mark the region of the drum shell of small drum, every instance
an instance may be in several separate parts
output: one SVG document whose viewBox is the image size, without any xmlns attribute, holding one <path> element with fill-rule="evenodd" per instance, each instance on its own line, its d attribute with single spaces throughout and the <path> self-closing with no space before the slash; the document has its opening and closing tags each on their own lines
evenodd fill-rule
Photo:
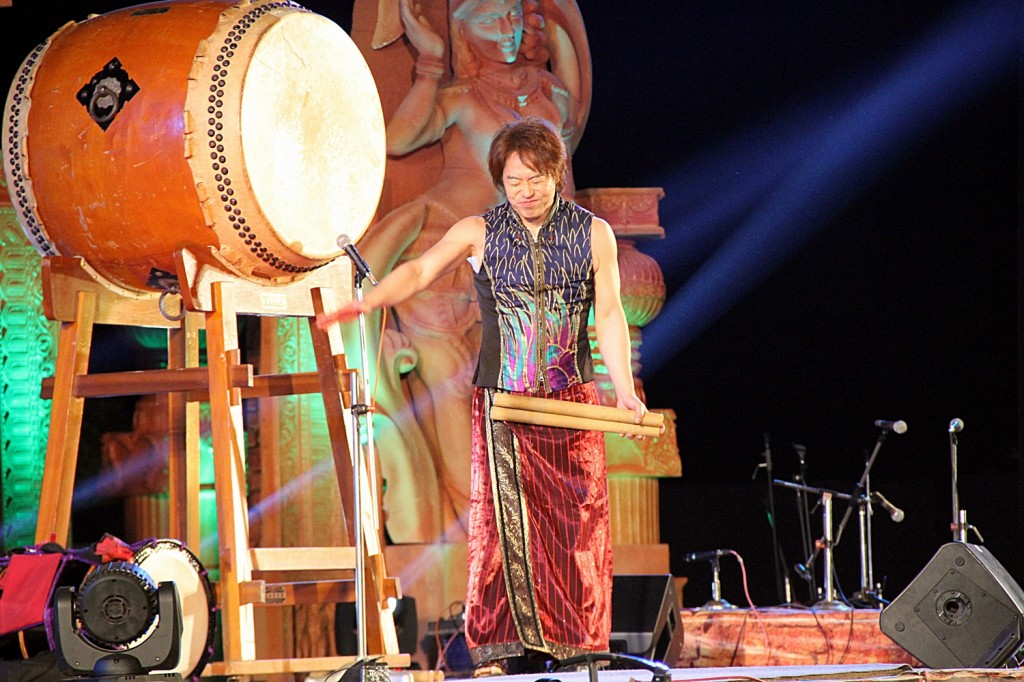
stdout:
<svg viewBox="0 0 1024 682">
<path fill-rule="evenodd" d="M 42 255 L 80 256 L 100 277 L 132 291 L 163 290 L 175 271 L 174 252 L 185 247 L 212 255 L 215 263 L 236 274 L 266 284 L 291 282 L 342 254 L 335 241 L 342 231 L 356 241 L 373 219 L 383 182 L 385 154 L 383 117 L 374 81 L 357 47 L 342 29 L 328 19 L 288 2 L 169 1 L 127 8 L 64 26 L 26 59 L 9 92 L 3 125 L 4 160 L 12 201 L 26 235 Z M 114 58 L 138 89 L 104 129 L 76 97 Z"/>
<path fill-rule="evenodd" d="M 181 645 L 178 662 L 172 669 L 158 669 L 178 673 L 187 679 L 199 677 L 213 653 L 216 618 L 213 589 L 207 572 L 193 552 L 180 541 L 172 539 L 155 539 L 145 543 L 134 551 L 133 561 L 157 583 L 170 581 L 174 583 L 177 591 L 181 621 Z"/>
</svg>

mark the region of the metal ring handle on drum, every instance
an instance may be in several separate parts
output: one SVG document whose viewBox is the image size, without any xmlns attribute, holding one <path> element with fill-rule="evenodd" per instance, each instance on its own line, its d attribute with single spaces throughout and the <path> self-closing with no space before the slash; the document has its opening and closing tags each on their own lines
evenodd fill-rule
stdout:
<svg viewBox="0 0 1024 682">
<path fill-rule="evenodd" d="M 90 115 L 96 123 L 101 125 L 111 122 L 118 112 L 119 108 L 117 105 L 119 100 L 119 93 L 105 84 L 100 83 L 96 87 L 89 102 L 87 109 Z M 102 97 L 109 97 L 113 99 L 114 103 L 108 112 L 104 114 L 97 111 L 97 102 Z"/>
<path fill-rule="evenodd" d="M 167 320 L 176 322 L 182 320 L 186 316 L 187 312 L 183 303 L 181 304 L 179 313 L 175 315 L 170 314 L 166 309 L 165 304 L 165 300 L 168 295 L 180 295 L 180 290 L 176 287 L 172 287 L 161 292 L 158 302 L 158 307 L 160 312 Z"/>
</svg>

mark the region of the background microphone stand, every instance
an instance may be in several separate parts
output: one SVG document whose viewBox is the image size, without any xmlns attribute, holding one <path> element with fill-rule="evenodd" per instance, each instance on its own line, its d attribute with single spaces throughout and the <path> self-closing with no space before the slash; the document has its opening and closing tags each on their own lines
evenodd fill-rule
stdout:
<svg viewBox="0 0 1024 682">
<path fill-rule="evenodd" d="M 820 553 L 823 558 L 823 587 L 821 599 L 813 604 L 813 608 L 820 609 L 845 610 L 851 607 L 836 598 L 833 561 L 833 549 L 837 542 L 833 541 L 833 533 L 832 498 L 849 499 L 849 495 L 830 490 L 808 486 L 780 480 L 776 480 L 773 484 L 795 490 L 819 495 L 821 499 L 823 535 L 816 543 L 804 564 L 797 564 L 794 569 L 804 580 L 813 583 L 813 575 L 811 570 Z"/>
<path fill-rule="evenodd" d="M 871 505 L 872 499 L 869 475 L 866 470 L 863 477 L 864 485 L 861 495 L 855 500 L 857 505 L 860 548 L 860 588 L 852 597 L 853 603 L 874 607 L 885 603 L 881 596 L 880 591 L 875 585 L 873 570 L 873 555 L 872 524 L 873 510 Z"/>
<path fill-rule="evenodd" d="M 732 550 L 722 549 L 696 552 L 684 555 L 683 560 L 686 564 L 697 561 L 708 561 L 712 569 L 711 599 L 701 607 L 706 610 L 722 610 L 735 608 L 732 604 L 722 598 L 721 591 L 720 566 L 719 560 L 723 556 L 736 553 Z"/>
<path fill-rule="evenodd" d="M 807 557 L 811 556 L 814 546 L 814 541 L 811 526 L 811 518 L 812 510 L 808 502 L 807 493 L 805 489 L 800 488 L 795 490 L 798 516 L 800 520 L 800 528 L 803 556 Z M 798 457 L 798 470 L 793 480 L 800 486 L 807 484 L 806 447 L 795 443 L 792 446 Z M 809 589 L 808 603 L 813 604 L 817 598 L 816 586 L 817 581 L 816 570 L 813 564 L 804 568 L 809 574 L 806 583 Z"/>
<path fill-rule="evenodd" d="M 720 568 L 720 561 L 719 557 L 715 557 L 709 560 L 712 570 L 711 599 L 702 606 L 705 610 L 722 610 L 735 608 L 733 605 L 722 597 L 721 589 Z"/>
<path fill-rule="evenodd" d="M 977 528 L 967 522 L 967 512 L 960 507 L 958 491 L 958 471 L 957 452 L 958 444 L 957 433 L 963 429 L 964 425 L 962 420 L 955 418 L 950 422 L 949 433 L 952 479 L 952 504 L 953 518 L 951 526 L 954 541 L 963 543 L 967 542 L 968 529 L 973 531 L 978 538 L 980 544 L 984 544 L 984 540 Z"/>
<path fill-rule="evenodd" d="M 863 510 L 865 521 L 870 514 L 870 497 L 865 493 L 868 489 L 871 468 L 889 432 L 889 428 L 881 428 L 874 447 L 866 462 L 864 470 L 853 492 L 848 499 L 848 504 L 843 517 L 836 531 L 835 546 L 841 541 L 842 534 L 856 506 Z M 861 561 L 862 567 L 867 567 L 866 573 L 873 582 L 870 566 L 870 536 L 865 537 L 864 532 L 870 533 L 870 525 L 866 524 L 862 529 L 861 542 Z M 866 587 L 863 582 L 864 577 L 862 574 L 862 597 L 874 599 L 877 604 L 881 597 L 875 593 L 869 581 Z"/>
<path fill-rule="evenodd" d="M 763 468 L 766 472 L 767 488 L 767 517 L 771 532 L 772 539 L 777 595 L 781 603 L 791 603 L 791 585 L 786 570 L 786 563 L 782 551 L 778 536 L 776 508 L 774 494 L 772 457 L 770 445 L 770 435 L 766 432 L 764 436 L 764 449 L 762 454 L 763 460 L 754 470 L 753 478 L 756 478 L 758 470 Z"/>
</svg>

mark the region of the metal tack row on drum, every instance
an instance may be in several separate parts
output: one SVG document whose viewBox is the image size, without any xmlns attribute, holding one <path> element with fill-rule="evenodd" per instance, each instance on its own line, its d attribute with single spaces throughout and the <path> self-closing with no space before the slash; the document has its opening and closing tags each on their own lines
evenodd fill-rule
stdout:
<svg viewBox="0 0 1024 682">
<path fill-rule="evenodd" d="M 344 31 L 328 19 L 287 1 L 174 0 L 126 8 L 62 27 L 26 58 L 9 90 L 3 121 L 3 155 L 12 201 L 26 236 L 41 255 L 80 256 L 99 278 L 129 292 L 163 291 L 175 287 L 174 252 L 184 247 L 211 253 L 218 264 L 234 274 L 268 286 L 294 281 L 342 254 L 335 240 L 340 232 L 358 239 L 373 218 L 383 183 L 385 156 L 384 120 L 375 83 L 359 50 Z"/>
</svg>

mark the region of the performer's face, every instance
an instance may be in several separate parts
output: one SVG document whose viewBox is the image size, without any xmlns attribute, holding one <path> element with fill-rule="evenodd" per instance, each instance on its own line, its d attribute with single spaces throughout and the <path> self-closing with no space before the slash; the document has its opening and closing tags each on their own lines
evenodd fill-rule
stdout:
<svg viewBox="0 0 1024 682">
<path fill-rule="evenodd" d="M 519 153 L 512 153 L 507 159 L 504 167 L 503 182 L 505 193 L 512 207 L 526 224 L 533 227 L 540 227 L 554 201 L 557 188 L 554 178 L 537 170 L 520 158 Z"/>
<path fill-rule="evenodd" d="M 481 57 L 488 60 L 510 64 L 516 60 L 522 39 L 523 27 L 523 12 L 520 0 L 484 0 L 474 7 L 472 14 L 465 21 L 465 37 Z"/>
</svg>

